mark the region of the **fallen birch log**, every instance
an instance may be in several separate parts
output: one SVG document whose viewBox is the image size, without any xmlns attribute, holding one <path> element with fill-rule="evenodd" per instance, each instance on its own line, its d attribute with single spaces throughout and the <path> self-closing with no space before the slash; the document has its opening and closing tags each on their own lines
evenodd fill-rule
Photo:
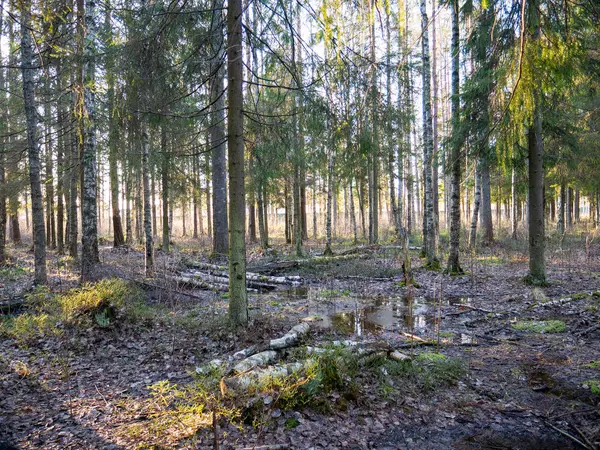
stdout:
<svg viewBox="0 0 600 450">
<path fill-rule="evenodd" d="M 222 379 L 220 385 L 222 395 L 226 395 L 229 390 L 236 391 L 246 390 L 253 386 L 259 386 L 272 380 L 284 378 L 300 371 L 306 367 L 308 360 L 303 363 L 291 363 L 274 366 L 262 369 L 256 369 L 245 372 L 237 376 L 225 378 Z"/>
<path fill-rule="evenodd" d="M 246 274 L 246 280 L 270 284 L 292 284 L 301 283 L 302 279 L 300 276 L 269 276 L 249 271 Z M 229 277 L 228 268 L 224 266 L 220 266 L 212 264 L 199 262 L 193 262 L 186 264 L 190 267 L 210 272 L 208 274 L 227 278 Z"/>
<path fill-rule="evenodd" d="M 184 272 L 180 275 L 186 277 L 191 277 L 199 279 L 208 283 L 229 285 L 229 276 L 221 276 L 208 273 L 201 272 L 195 271 L 190 272 Z M 271 291 L 278 288 L 275 285 L 246 279 L 246 286 L 256 289 L 261 289 Z"/>
<path fill-rule="evenodd" d="M 241 361 L 234 366 L 233 370 L 238 373 L 241 373 L 249 371 L 259 366 L 263 366 L 268 365 L 272 363 L 277 360 L 279 354 L 273 350 L 267 350 L 253 355 Z"/>
<path fill-rule="evenodd" d="M 167 277 L 167 280 L 180 284 L 187 285 L 203 289 L 224 292 L 228 291 L 228 285 L 224 284 L 219 284 L 211 283 L 197 279 L 187 276 L 177 276 L 173 277 Z"/>
<path fill-rule="evenodd" d="M 283 336 L 277 339 L 272 339 L 269 344 L 269 348 L 274 350 L 278 350 L 290 347 L 296 345 L 299 341 L 302 338 L 310 331 L 310 327 L 307 323 L 303 322 L 293 327 Z"/>
</svg>

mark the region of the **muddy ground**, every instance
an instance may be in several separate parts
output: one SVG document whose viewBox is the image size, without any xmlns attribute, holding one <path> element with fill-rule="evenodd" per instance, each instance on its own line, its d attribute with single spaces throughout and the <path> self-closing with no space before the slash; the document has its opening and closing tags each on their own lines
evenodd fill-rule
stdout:
<svg viewBox="0 0 600 450">
<path fill-rule="evenodd" d="M 252 326 L 236 334 L 225 325 L 227 300 L 223 295 L 166 284 L 159 279 L 144 285 L 148 304 L 160 311 L 160 322 L 70 331 L 60 336 L 49 335 L 26 345 L 0 335 L 0 442 L 10 442 L 18 448 L 70 449 L 215 448 L 215 431 L 207 423 L 156 433 L 150 432 L 148 406 L 153 399 L 148 386 L 164 379 L 182 386 L 191 383 L 197 366 L 282 334 L 303 319 L 312 325 L 308 343 L 339 339 L 384 341 L 392 347 L 407 347 L 406 332 L 439 344 L 402 349 L 412 355 L 431 350 L 461 360 L 466 370 L 457 383 L 425 391 L 398 384 L 390 396 L 366 390 L 357 399 L 325 413 L 309 408 L 292 411 L 274 411 L 271 420 L 258 427 L 220 422 L 216 435 L 220 448 L 431 449 L 522 449 L 597 448 L 600 444 L 600 393 L 593 388 L 600 374 L 600 260 L 589 248 L 552 249 L 548 263 L 549 286 L 534 289 L 523 281 L 528 265 L 522 245 L 497 245 L 462 259 L 466 275 L 454 277 L 424 270 L 417 251 L 411 251 L 416 287 L 402 287 L 400 266 L 394 249 L 377 248 L 362 252 L 361 257 L 288 269 L 285 274 L 303 276 L 303 286 L 250 295 Z M 104 247 L 99 275 L 141 280 L 142 252 L 134 250 L 114 252 Z M 77 277 L 67 260 L 54 257 L 50 269 L 52 290 L 60 291 L 75 285 Z M 563 320 L 567 329 L 556 333 L 538 333 L 514 328 L 517 321 L 529 320 Z M 29 286 L 30 274 L 4 272 L 0 297 L 13 296 Z M 164 273 L 184 259 L 204 259 L 206 255 L 183 251 L 174 256 L 159 255 L 158 265 Z M 283 246 L 276 257 L 250 253 L 250 267 L 286 258 Z M 27 248 L 11 249 L 18 256 L 12 264 L 27 267 L 32 257 Z M 286 426 L 293 417 L 294 427 Z"/>
</svg>

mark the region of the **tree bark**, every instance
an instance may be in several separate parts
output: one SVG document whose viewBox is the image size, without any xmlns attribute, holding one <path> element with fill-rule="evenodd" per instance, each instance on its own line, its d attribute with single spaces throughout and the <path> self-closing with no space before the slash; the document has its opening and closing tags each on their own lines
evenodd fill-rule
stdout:
<svg viewBox="0 0 600 450">
<path fill-rule="evenodd" d="M 0 137 L 0 267 L 6 263 L 6 223 L 7 217 L 6 198 L 5 158 L 7 147 L 7 137 Z M 6 92 L 6 77 L 4 68 L 0 68 L 0 98 L 3 104 L 7 100 Z M 7 130 L 6 121 L 7 117 L 6 108 L 0 112 L 0 135 L 6 134 Z M 0 61 L 3 57 L 2 44 L 2 33 L 0 33 Z M 3 14 L 0 14 L 0 30 L 3 30 Z M 0 10 L 4 11 L 4 0 L 0 0 Z"/>
<path fill-rule="evenodd" d="M 229 319 L 233 326 L 245 326 L 248 322 L 248 306 L 246 286 L 245 210 L 244 150 L 243 117 L 243 92 L 242 4 L 241 0 L 229 0 L 227 16 L 228 43 L 227 48 L 228 88 L 228 150 L 229 172 L 229 217 L 230 221 L 229 236 Z"/>
<path fill-rule="evenodd" d="M 113 247 L 117 248 L 125 245 L 125 239 L 119 204 L 119 196 L 120 188 L 118 172 L 118 162 L 119 158 L 118 149 L 118 116 L 115 107 L 115 88 L 114 59 L 109 53 L 106 57 L 107 104 L 109 117 L 108 122 L 109 176 L 111 196 L 113 234 Z M 105 23 L 106 30 L 109 30 L 109 39 L 112 39 L 112 28 L 110 16 L 110 8 L 106 8 Z"/>
<path fill-rule="evenodd" d="M 450 235 L 450 248 L 447 268 L 447 272 L 453 274 L 459 274 L 463 273 L 459 260 L 461 219 L 460 202 L 461 177 L 462 169 L 461 144 L 459 139 L 460 103 L 459 91 L 460 87 L 460 83 L 459 72 L 460 68 L 459 37 L 459 9 L 458 0 L 452 0 L 451 4 L 452 12 L 452 30 L 451 47 L 452 69 L 452 98 L 451 102 L 452 120 L 452 139 L 450 161 L 452 179 Z M 473 227 L 470 244 L 474 245 Z M 434 118 L 434 124 L 438 123 Z"/>
<path fill-rule="evenodd" d="M 560 235 L 563 235 L 565 232 L 565 212 L 566 193 L 567 187 L 566 189 L 565 183 L 561 183 L 560 188 L 560 202 L 558 218 L 557 225 L 557 230 Z"/>
<path fill-rule="evenodd" d="M 424 181 L 424 206 L 423 231 L 424 251 L 426 259 L 426 266 L 433 269 L 439 267 L 439 262 L 436 255 L 436 239 L 435 234 L 432 175 L 433 140 L 431 108 L 431 81 L 430 54 L 428 34 L 428 20 L 425 0 L 421 0 L 420 6 L 422 22 L 422 57 L 423 65 L 422 72 L 423 94 L 423 139 L 424 157 L 423 161 Z"/>
<path fill-rule="evenodd" d="M 528 131 L 529 187 L 528 217 L 529 223 L 529 269 L 529 280 L 536 284 L 546 284 L 545 249 L 544 198 L 543 192 L 544 188 L 543 147 L 541 104 L 542 100 L 541 86 L 538 78 L 534 83 L 533 90 L 534 109 L 532 122 Z M 538 2 L 534 0 L 530 6 L 530 18 L 533 28 L 533 43 L 539 52 L 540 26 L 538 12 Z"/>
<path fill-rule="evenodd" d="M 477 226 L 479 213 L 481 202 L 481 178 L 479 164 L 476 170 L 475 181 L 475 187 L 474 204 L 472 214 L 470 231 L 469 244 L 469 248 L 475 248 L 476 244 L 477 230 Z"/>
<path fill-rule="evenodd" d="M 30 4 L 22 3 L 21 30 L 21 53 L 23 88 L 23 94 L 27 128 L 27 145 L 29 165 L 29 178 L 31 190 L 35 274 L 34 279 L 36 284 L 46 284 L 47 280 L 46 269 L 46 249 L 44 215 L 42 193 L 40 182 L 40 175 L 41 169 L 39 149 L 37 137 L 37 118 L 34 87 L 35 63 L 30 32 L 31 22 Z"/>
<path fill-rule="evenodd" d="M 168 174 L 169 170 L 169 155 L 167 145 L 166 127 L 165 129 L 164 123 L 161 127 L 161 163 L 162 204 L 162 251 L 169 252 L 170 233 L 169 218 L 169 207 L 170 203 L 169 190 L 169 178 Z"/>
<path fill-rule="evenodd" d="M 213 197 L 212 201 L 213 213 L 213 253 L 220 255 L 226 255 L 229 247 L 228 236 L 227 195 L 227 186 L 225 136 L 225 101 L 223 83 L 224 78 L 223 55 L 224 48 L 222 12 L 223 0 L 213 0 L 213 9 L 211 26 L 212 40 L 212 51 L 214 58 L 210 63 L 211 76 L 209 88 L 211 105 L 210 143 L 212 156 L 212 175 Z"/>
<path fill-rule="evenodd" d="M 327 183 L 328 185 L 327 193 L 326 216 L 326 244 L 324 252 L 324 256 L 330 256 L 334 254 L 331 247 L 332 243 L 332 198 L 333 194 L 334 160 L 333 150 L 335 146 L 331 144 L 328 154 Z"/>
<path fill-rule="evenodd" d="M 97 177 L 96 142 L 95 80 L 95 36 L 96 32 L 95 13 L 95 0 L 87 0 L 85 5 L 84 64 L 84 95 L 83 102 L 85 123 L 84 130 L 84 139 L 82 161 L 83 176 L 82 221 L 82 244 L 81 277 L 83 281 L 89 279 L 97 262 L 99 262 L 97 234 Z"/>
<path fill-rule="evenodd" d="M 154 250 L 152 229 L 151 216 L 151 199 L 152 195 L 150 191 L 149 156 L 149 142 L 147 126 L 147 118 L 142 115 L 141 122 L 142 169 L 143 199 L 143 221 L 145 241 L 145 271 L 146 277 L 151 278 L 154 276 Z"/>
<path fill-rule="evenodd" d="M 490 177 L 489 162 L 487 157 L 483 156 L 478 164 L 480 164 L 481 172 L 481 223 L 483 230 L 483 244 L 488 245 L 494 241 L 493 232 L 493 226 L 491 206 L 491 192 Z"/>
</svg>

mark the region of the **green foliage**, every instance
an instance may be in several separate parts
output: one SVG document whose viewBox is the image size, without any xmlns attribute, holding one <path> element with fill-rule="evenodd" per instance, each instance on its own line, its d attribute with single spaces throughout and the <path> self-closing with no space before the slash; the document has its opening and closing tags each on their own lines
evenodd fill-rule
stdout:
<svg viewBox="0 0 600 450">
<path fill-rule="evenodd" d="M 0 280 L 6 281 L 17 281 L 27 275 L 31 273 L 31 269 L 16 266 L 14 267 L 7 267 L 0 269 Z"/>
<path fill-rule="evenodd" d="M 592 393 L 596 395 L 600 395 L 600 380 L 596 379 L 589 379 L 591 380 L 587 380 L 584 382 L 584 386 L 588 387 Z"/>
<path fill-rule="evenodd" d="M 397 361 L 387 360 L 384 366 L 388 375 L 393 378 L 398 378 L 412 384 L 423 391 L 430 392 L 443 386 L 455 384 L 466 372 L 464 365 L 460 360 L 436 353 L 421 353 L 416 358 L 402 361 Z"/>
<path fill-rule="evenodd" d="M 566 325 L 563 321 L 559 320 L 536 321 L 534 320 L 525 320 L 521 321 L 518 321 L 512 324 L 513 328 L 520 331 L 524 331 L 536 333 L 560 333 L 566 331 Z"/>
<path fill-rule="evenodd" d="M 79 288 L 71 290 L 61 295 L 54 294 L 46 287 L 39 287 L 25 297 L 29 310 L 17 316 L 5 318 L 0 324 L 0 335 L 4 335 L 15 339 L 22 344 L 29 344 L 45 336 L 56 335 L 62 335 L 64 326 L 77 326 L 85 328 L 96 325 L 103 329 L 110 326 L 119 318 L 135 323 L 148 323 L 155 315 L 154 311 L 144 303 L 141 291 L 134 284 L 118 279 L 100 280 L 94 284 L 87 284 Z"/>
</svg>

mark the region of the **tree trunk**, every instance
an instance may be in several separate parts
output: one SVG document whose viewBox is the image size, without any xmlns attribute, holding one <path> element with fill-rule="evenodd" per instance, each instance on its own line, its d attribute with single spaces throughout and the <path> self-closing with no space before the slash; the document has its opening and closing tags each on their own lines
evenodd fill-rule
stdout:
<svg viewBox="0 0 600 450">
<path fill-rule="evenodd" d="M 223 54 L 224 47 L 223 43 L 222 0 L 213 0 L 213 8 L 211 28 L 212 38 L 212 52 L 215 56 L 210 65 L 211 73 L 210 85 L 211 117 L 211 123 L 209 131 L 212 161 L 212 176 L 213 196 L 212 200 L 213 212 L 213 253 L 220 255 L 226 255 L 229 249 L 228 234 L 227 199 L 227 185 L 225 135 L 225 120 L 224 116 L 225 106 L 225 100 L 223 84 L 224 77 Z"/>
<path fill-rule="evenodd" d="M 169 207 L 170 203 L 169 192 L 169 178 L 168 174 L 169 170 L 169 156 L 167 146 L 166 128 L 163 123 L 161 126 L 161 152 L 162 154 L 161 163 L 162 204 L 162 250 L 165 252 L 169 252 L 170 233 L 169 220 Z"/>
<path fill-rule="evenodd" d="M 512 231 L 511 236 L 512 234 L 512 239 L 516 240 L 517 238 L 518 217 L 517 208 L 518 203 L 517 198 L 516 180 L 515 161 L 512 162 L 511 177 L 511 207 Z"/>
<path fill-rule="evenodd" d="M 475 187 L 474 204 L 472 214 L 470 231 L 469 244 L 469 248 L 474 248 L 476 244 L 477 230 L 477 224 L 481 201 L 481 181 L 480 168 L 479 164 L 476 170 L 475 181 Z"/>
<path fill-rule="evenodd" d="M 106 57 L 106 71 L 108 110 L 108 127 L 109 175 L 111 195 L 113 238 L 113 247 L 117 248 L 125 245 L 125 239 L 119 204 L 119 196 L 120 188 L 118 172 L 118 159 L 119 161 L 118 147 L 119 131 L 118 116 L 115 110 L 115 88 L 114 59 L 109 53 Z M 107 7 L 105 18 L 105 29 L 109 31 L 109 38 L 112 38 L 112 26 L 110 16 L 110 9 Z"/>
<path fill-rule="evenodd" d="M 0 267 L 6 264 L 6 223 L 7 217 L 6 198 L 5 158 L 7 147 L 7 137 L 0 137 Z M 0 67 L 0 98 L 3 104 L 7 101 L 6 90 L 6 82 L 5 69 Z M 6 134 L 7 130 L 6 122 L 8 114 L 4 108 L 0 113 L 0 135 Z M 2 33 L 0 33 L 0 61 L 3 58 Z M 0 30 L 3 30 L 3 18 L 4 14 L 0 14 Z M 0 0 L 0 10 L 4 11 L 4 0 Z"/>
<path fill-rule="evenodd" d="M 152 195 L 150 191 L 149 156 L 149 142 L 147 124 L 147 118 L 142 115 L 141 121 L 142 170 L 143 198 L 143 219 L 145 242 L 145 271 L 146 277 L 151 278 L 154 276 L 154 251 L 151 218 L 151 199 Z"/>
<path fill-rule="evenodd" d="M 425 0 L 421 0 L 420 6 L 422 19 L 422 54 L 423 68 L 422 72 L 423 94 L 423 147 L 424 194 L 423 233 L 424 251 L 426 259 L 426 266 L 433 269 L 439 267 L 439 262 L 437 258 L 435 245 L 436 239 L 435 234 L 432 175 L 433 140 L 432 127 L 431 104 L 431 80 L 430 55 L 428 33 L 428 20 Z"/>
<path fill-rule="evenodd" d="M 580 222 L 580 193 L 579 189 L 575 189 L 574 206 L 574 220 L 576 224 Z"/>
<path fill-rule="evenodd" d="M 65 152 L 66 148 L 65 141 L 65 133 L 60 131 L 57 135 L 57 227 L 57 251 L 59 255 L 64 255 L 65 231 L 65 173 Z M 57 128 L 63 131 L 66 127 L 66 120 L 63 99 L 57 100 Z M 59 64 L 57 62 L 57 88 L 62 93 L 62 81 L 64 75 Z"/>
<path fill-rule="evenodd" d="M 248 306 L 246 286 L 245 210 L 244 150 L 243 117 L 243 92 L 242 4 L 241 0 L 229 0 L 227 16 L 228 43 L 227 48 L 228 90 L 228 151 L 229 173 L 229 217 L 230 221 L 229 236 L 229 319 L 233 326 L 245 326 L 248 322 Z"/>
<path fill-rule="evenodd" d="M 212 195 L 211 195 L 209 178 L 211 166 L 209 152 L 205 153 L 205 165 L 206 183 L 205 187 L 206 201 L 207 225 L 207 232 L 208 236 L 212 239 L 213 233 L 212 202 L 211 201 Z M 210 142 L 210 137 L 207 141 Z"/>
<path fill-rule="evenodd" d="M 451 106 L 452 114 L 452 133 L 453 135 L 450 159 L 452 192 L 451 195 L 450 249 L 447 267 L 447 272 L 453 274 L 459 274 L 463 272 L 459 262 L 460 234 L 461 221 L 460 200 L 461 178 L 462 167 L 461 146 L 459 139 L 460 102 L 459 93 L 460 85 L 459 72 L 460 68 L 459 37 L 459 9 L 458 0 L 451 1 L 452 15 L 452 30 L 451 47 L 452 69 L 452 102 Z M 475 243 L 476 227 L 474 231 L 472 222 L 470 246 Z M 434 124 L 438 123 L 434 118 Z"/>
<path fill-rule="evenodd" d="M 375 20 L 372 20 L 370 26 L 370 54 L 372 63 L 371 85 L 370 89 L 371 99 L 371 106 L 372 144 L 370 164 L 369 190 L 370 194 L 369 202 L 370 216 L 370 220 L 369 231 L 370 229 L 369 242 L 372 244 L 378 244 L 379 212 L 379 177 L 378 173 L 379 165 L 379 145 L 377 108 L 378 98 L 375 45 Z M 372 14 L 375 14 L 375 0 L 371 0 L 371 8 Z"/>
<path fill-rule="evenodd" d="M 481 223 L 483 230 L 483 244 L 488 245 L 494 241 L 493 234 L 493 227 L 491 205 L 491 191 L 490 178 L 489 163 L 486 157 L 482 157 L 482 161 L 480 162 L 481 174 Z"/>
<path fill-rule="evenodd" d="M 56 249 L 56 225 L 54 213 L 54 182 L 52 148 L 52 131 L 51 124 L 52 118 L 50 104 L 48 101 L 44 106 L 45 151 L 46 160 L 45 175 L 46 212 L 46 246 L 52 249 Z M 50 87 L 48 81 L 46 81 L 46 88 L 48 91 Z"/>
<path fill-rule="evenodd" d="M 432 59 L 431 73 L 432 87 L 432 120 L 433 142 L 432 179 L 432 188 L 435 234 L 437 240 L 439 233 L 439 182 L 438 178 L 439 156 L 438 115 L 438 88 L 437 65 L 437 29 L 436 24 L 437 20 L 436 13 L 436 1 L 432 0 Z M 450 254 L 449 258 L 453 260 L 456 258 L 456 266 L 459 267 L 458 262 L 458 248 L 453 251 L 452 244 L 452 230 L 450 230 Z M 458 36 L 458 18 L 456 18 L 456 33 Z M 455 26 L 453 21 L 452 27 L 454 39 Z M 454 58 L 459 58 L 459 56 L 454 56 L 454 50 L 452 56 L 454 65 Z M 458 53 L 458 41 L 455 46 L 457 46 L 456 53 Z M 459 212 L 459 229 L 460 227 L 460 210 Z M 453 161 L 451 166 L 453 171 Z M 456 93 L 458 94 L 458 85 Z M 454 187 L 455 181 L 452 182 Z M 453 12 L 453 20 L 455 20 Z M 454 83 L 453 85 L 453 93 L 454 91 Z M 453 68 L 453 75 L 455 69 Z"/>
<path fill-rule="evenodd" d="M 543 191 L 544 187 L 542 117 L 542 98 L 541 85 L 538 77 L 534 83 L 533 90 L 534 107 L 532 123 L 528 131 L 529 187 L 529 207 L 528 211 L 529 227 L 529 246 L 530 268 L 529 277 L 531 281 L 537 284 L 546 283 L 545 253 L 544 199 Z M 538 2 L 534 0 L 530 6 L 530 19 L 534 28 L 533 35 L 533 42 L 539 53 L 540 27 L 538 12 Z"/>
<path fill-rule="evenodd" d="M 387 46 L 386 53 L 386 90 L 387 100 L 386 104 L 387 110 L 387 128 L 390 135 L 387 145 L 388 159 L 388 172 L 389 192 L 391 212 L 391 221 L 395 231 L 395 238 L 400 240 L 400 219 L 397 206 L 396 195 L 395 178 L 394 165 L 395 159 L 394 140 L 392 134 L 392 115 L 391 92 L 391 42 L 390 19 L 390 12 L 386 11 L 386 42 Z M 400 143 L 398 139 L 398 147 Z"/>
<path fill-rule="evenodd" d="M 558 218 L 557 225 L 557 230 L 560 235 L 563 235 L 565 232 L 565 212 L 566 193 L 567 189 L 565 183 L 561 183 L 560 188 L 560 202 Z"/>
<path fill-rule="evenodd" d="M 327 193 L 326 216 L 326 246 L 324 252 L 325 257 L 333 255 L 333 252 L 331 247 L 332 243 L 332 201 L 333 193 L 334 161 L 333 150 L 336 146 L 332 145 L 328 153 L 327 182 Z"/>
<path fill-rule="evenodd" d="M 573 213 L 572 215 L 573 207 L 573 190 L 571 187 L 567 187 L 566 190 L 566 228 L 568 232 L 572 229 L 573 221 Z"/>
<path fill-rule="evenodd" d="M 44 216 L 42 194 L 40 179 L 41 166 L 37 136 L 37 118 L 34 91 L 35 61 L 32 46 L 32 39 L 30 33 L 31 19 L 30 4 L 23 3 L 21 22 L 21 53 L 23 88 L 23 95 L 27 128 L 27 145 L 29 165 L 29 177 L 31 189 L 35 273 L 34 279 L 36 284 L 46 284 L 47 280 L 46 269 L 46 252 Z"/>
<path fill-rule="evenodd" d="M 95 264 L 99 262 L 97 232 L 97 177 L 96 143 L 95 78 L 95 37 L 96 31 L 95 16 L 95 0 L 87 0 L 85 8 L 81 13 L 85 13 L 84 56 L 84 94 L 83 103 L 85 121 L 82 166 L 83 173 L 82 222 L 82 245 L 81 276 L 82 280 L 90 279 Z"/>
<path fill-rule="evenodd" d="M 353 242 L 355 246 L 358 242 L 358 233 L 356 215 L 354 202 L 354 198 L 352 182 L 353 178 L 350 176 L 349 183 L 349 193 L 350 213 L 353 235 Z"/>
<path fill-rule="evenodd" d="M 193 207 L 192 205 L 193 213 L 193 238 L 197 239 L 199 235 L 198 218 L 198 214 L 201 210 L 199 190 L 198 158 L 195 154 L 192 161 L 192 166 L 193 188 L 192 197 Z"/>
</svg>

